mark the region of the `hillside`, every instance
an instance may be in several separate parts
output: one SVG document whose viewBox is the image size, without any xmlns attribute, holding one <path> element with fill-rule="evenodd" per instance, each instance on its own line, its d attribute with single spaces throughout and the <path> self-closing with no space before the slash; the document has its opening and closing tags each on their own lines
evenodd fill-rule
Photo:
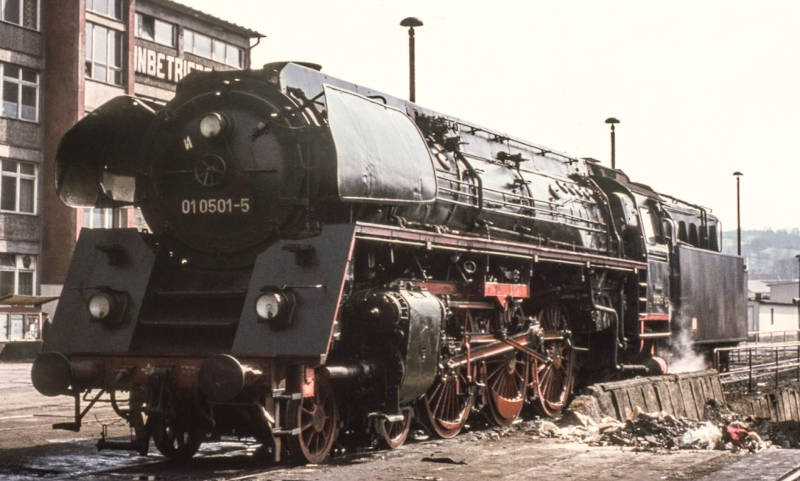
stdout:
<svg viewBox="0 0 800 481">
<path fill-rule="evenodd" d="M 796 228 L 789 230 L 742 230 L 742 252 L 746 260 L 750 279 L 771 280 L 786 280 L 798 278 L 798 260 L 794 257 L 800 253 L 800 229 Z M 736 254 L 736 230 L 723 232 L 723 252 Z"/>
</svg>

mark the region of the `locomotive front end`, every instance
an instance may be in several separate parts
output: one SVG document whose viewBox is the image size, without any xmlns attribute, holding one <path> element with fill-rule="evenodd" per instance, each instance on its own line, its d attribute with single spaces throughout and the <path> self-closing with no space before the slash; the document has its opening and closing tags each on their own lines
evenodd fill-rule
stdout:
<svg viewBox="0 0 800 481">
<path fill-rule="evenodd" d="M 78 430 L 87 411 L 98 399 L 108 401 L 130 423 L 136 435 L 129 444 L 101 439 L 100 447 L 130 449 L 145 453 L 151 437 L 163 454 L 175 458 L 192 456 L 206 435 L 253 436 L 269 444 L 281 431 L 292 432 L 299 420 L 276 420 L 276 413 L 298 408 L 294 395 L 315 396 L 313 370 L 328 349 L 352 242 L 352 229 L 331 227 L 323 230 L 315 220 L 310 203 L 318 186 L 312 171 L 326 158 L 328 142 L 314 112 L 261 72 L 212 72 L 189 76 L 179 86 L 176 97 L 164 106 L 133 97 L 117 97 L 83 118 L 63 137 L 57 156 L 57 191 L 64 202 L 73 207 L 138 207 L 152 232 L 129 229 L 82 229 L 44 349 L 31 370 L 35 389 L 47 396 L 70 395 L 78 406 L 87 399 L 90 406 L 76 411 L 76 421 L 53 427 Z M 128 392 L 124 407 L 116 393 Z"/>
</svg>

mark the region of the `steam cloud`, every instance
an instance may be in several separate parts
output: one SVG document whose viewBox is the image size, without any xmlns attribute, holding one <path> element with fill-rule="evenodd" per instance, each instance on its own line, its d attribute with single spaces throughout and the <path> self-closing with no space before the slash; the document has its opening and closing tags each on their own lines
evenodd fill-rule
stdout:
<svg viewBox="0 0 800 481">
<path fill-rule="evenodd" d="M 685 325 L 680 331 L 679 336 L 673 341 L 669 355 L 667 358 L 669 372 L 674 374 L 703 370 L 708 368 L 706 361 L 703 356 L 695 352 L 692 347 L 692 341 L 689 329 Z"/>
</svg>

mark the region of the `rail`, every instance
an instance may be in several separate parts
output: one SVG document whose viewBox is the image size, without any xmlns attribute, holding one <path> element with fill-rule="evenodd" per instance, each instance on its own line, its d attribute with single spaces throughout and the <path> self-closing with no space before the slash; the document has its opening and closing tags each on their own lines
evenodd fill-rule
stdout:
<svg viewBox="0 0 800 481">
<path fill-rule="evenodd" d="M 742 382 L 746 380 L 749 392 L 753 391 L 753 382 L 763 378 L 774 378 L 775 387 L 777 388 L 781 377 L 793 372 L 791 376 L 800 381 L 800 342 L 764 343 L 750 343 L 735 347 L 715 348 L 713 352 L 714 367 L 719 371 L 722 385 Z"/>
</svg>

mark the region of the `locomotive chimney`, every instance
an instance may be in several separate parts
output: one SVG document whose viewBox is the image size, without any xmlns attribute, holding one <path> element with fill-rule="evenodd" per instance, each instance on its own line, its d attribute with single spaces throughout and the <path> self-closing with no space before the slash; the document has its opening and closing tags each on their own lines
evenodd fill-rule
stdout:
<svg viewBox="0 0 800 481">
<path fill-rule="evenodd" d="M 621 122 L 614 117 L 610 117 L 605 120 L 605 124 L 610 124 L 611 150 L 611 165 L 612 169 L 616 169 L 615 162 L 615 125 Z"/>
<path fill-rule="evenodd" d="M 418 27 L 423 26 L 423 22 L 414 17 L 407 17 L 401 21 L 400 25 L 404 27 L 408 27 L 409 43 L 409 79 L 410 93 L 409 97 L 411 102 L 415 102 L 415 38 L 414 27 Z"/>
</svg>

